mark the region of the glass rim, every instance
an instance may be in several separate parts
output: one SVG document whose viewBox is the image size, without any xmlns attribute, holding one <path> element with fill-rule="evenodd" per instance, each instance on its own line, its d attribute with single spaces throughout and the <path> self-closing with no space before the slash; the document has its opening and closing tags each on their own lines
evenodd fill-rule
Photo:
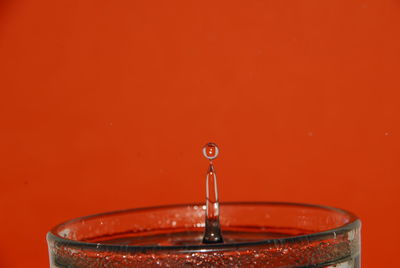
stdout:
<svg viewBox="0 0 400 268">
<path fill-rule="evenodd" d="M 57 230 L 63 227 L 78 221 L 96 218 L 102 216 L 107 216 L 144 211 L 149 211 L 160 209 L 179 208 L 199 206 L 203 206 L 203 203 L 198 203 L 176 204 L 135 208 L 101 213 L 75 218 L 64 222 L 53 227 L 47 234 L 47 240 L 56 242 L 64 246 L 83 249 L 89 249 L 97 251 L 120 251 L 122 250 L 132 252 L 165 251 L 202 251 L 202 252 L 223 250 L 225 249 L 247 247 L 255 247 L 265 245 L 272 245 L 279 241 L 279 243 L 291 243 L 300 242 L 305 240 L 312 241 L 323 239 L 342 234 L 348 232 L 361 226 L 361 221 L 356 215 L 346 210 L 329 206 L 301 203 L 283 202 L 247 201 L 245 202 L 221 202 L 220 206 L 229 205 L 245 205 L 260 206 L 264 205 L 275 206 L 287 206 L 315 208 L 340 213 L 349 217 L 349 222 L 338 227 L 303 235 L 296 235 L 287 237 L 245 242 L 214 244 L 190 245 L 181 246 L 133 245 L 101 244 L 69 239 L 62 237 L 57 234 Z"/>
</svg>

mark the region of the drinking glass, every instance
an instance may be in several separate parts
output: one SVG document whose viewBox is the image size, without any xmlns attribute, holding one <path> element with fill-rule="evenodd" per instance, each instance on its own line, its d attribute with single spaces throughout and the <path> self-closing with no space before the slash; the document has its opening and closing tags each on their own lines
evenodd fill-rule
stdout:
<svg viewBox="0 0 400 268">
<path fill-rule="evenodd" d="M 260 202 L 220 203 L 220 222 L 225 243 L 202 244 L 205 223 L 205 206 L 201 204 L 186 204 L 134 209 L 101 214 L 79 218 L 61 224 L 52 229 L 47 236 L 51 268 L 101 268 L 158 267 L 264 267 L 268 268 L 315 267 L 356 268 L 360 267 L 360 220 L 352 213 L 339 209 L 324 206 L 289 203 Z"/>
</svg>

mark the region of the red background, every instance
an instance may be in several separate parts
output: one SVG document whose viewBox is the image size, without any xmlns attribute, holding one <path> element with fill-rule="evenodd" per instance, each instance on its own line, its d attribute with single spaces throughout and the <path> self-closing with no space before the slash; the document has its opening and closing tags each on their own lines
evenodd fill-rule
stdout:
<svg viewBox="0 0 400 268">
<path fill-rule="evenodd" d="M 396 0 L 278 1 L 249 0 L 245 1 L 91 1 L 87 0 L 57 1 L 4 1 L 0 3 L 0 168 L 1 172 L 0 197 L 0 267 L 48 267 L 45 233 L 55 224 L 74 217 L 111 210 L 171 203 L 200 202 L 204 200 L 204 173 L 208 162 L 200 155 L 203 143 L 214 141 L 220 145 L 221 153 L 215 164 L 219 175 L 220 197 L 223 201 L 246 200 L 267 200 L 315 203 L 347 208 L 363 219 L 363 267 L 397 267 L 399 228 L 400 78 L 400 2 Z"/>
</svg>

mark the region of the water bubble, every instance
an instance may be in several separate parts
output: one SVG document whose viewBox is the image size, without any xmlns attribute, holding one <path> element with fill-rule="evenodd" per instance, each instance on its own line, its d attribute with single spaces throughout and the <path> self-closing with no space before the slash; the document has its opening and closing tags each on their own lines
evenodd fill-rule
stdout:
<svg viewBox="0 0 400 268">
<path fill-rule="evenodd" d="M 203 154 L 207 159 L 212 160 L 216 158 L 217 158 L 218 154 L 219 154 L 219 150 L 218 146 L 214 143 L 207 143 L 203 148 Z"/>
</svg>

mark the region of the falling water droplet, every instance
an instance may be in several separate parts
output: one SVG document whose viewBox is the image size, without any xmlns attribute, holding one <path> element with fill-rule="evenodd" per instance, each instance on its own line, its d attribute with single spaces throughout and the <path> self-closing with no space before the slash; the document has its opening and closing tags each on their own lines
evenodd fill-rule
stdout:
<svg viewBox="0 0 400 268">
<path fill-rule="evenodd" d="M 217 158 L 218 154 L 219 154 L 219 150 L 218 146 L 214 143 L 207 143 L 203 148 L 203 154 L 207 159 L 212 160 L 216 158 Z"/>
<path fill-rule="evenodd" d="M 219 150 L 218 146 L 214 143 L 207 143 L 203 148 L 203 155 L 210 161 L 208 170 L 206 176 L 206 202 L 205 225 L 205 231 L 203 239 L 203 243 L 223 243 L 219 219 L 219 206 L 218 195 L 217 178 L 212 160 L 216 158 L 219 154 Z"/>
</svg>

